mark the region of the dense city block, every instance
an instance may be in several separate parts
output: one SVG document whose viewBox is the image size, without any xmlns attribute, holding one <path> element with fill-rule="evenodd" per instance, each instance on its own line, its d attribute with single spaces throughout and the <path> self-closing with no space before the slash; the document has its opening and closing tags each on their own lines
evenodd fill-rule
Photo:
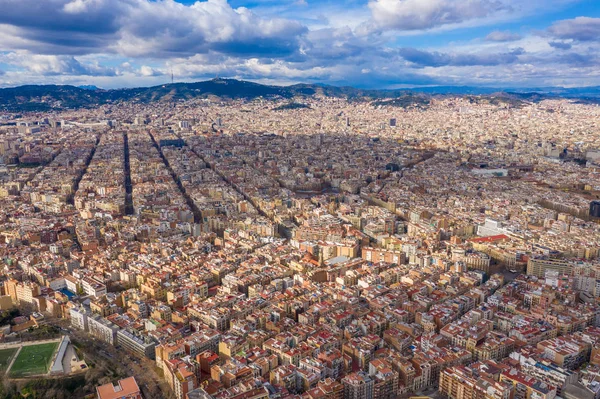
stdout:
<svg viewBox="0 0 600 399">
<path fill-rule="evenodd" d="M 2 313 L 0 367 L 12 379 L 90 375 L 106 362 L 125 369 L 122 374 L 106 371 L 92 394 L 100 398 L 255 399 L 393 399 L 413 396 L 460 399 L 507 399 L 600 398 L 600 107 L 573 100 L 551 99 L 535 102 L 492 101 L 489 97 L 434 96 L 427 104 L 359 101 L 315 96 L 291 101 L 287 99 L 226 100 L 217 98 L 106 104 L 88 109 L 0 115 L 0 309 Z"/>
</svg>

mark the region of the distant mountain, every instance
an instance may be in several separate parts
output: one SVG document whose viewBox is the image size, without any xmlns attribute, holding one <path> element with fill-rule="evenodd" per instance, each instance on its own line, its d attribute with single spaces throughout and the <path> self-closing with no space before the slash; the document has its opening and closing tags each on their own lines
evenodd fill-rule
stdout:
<svg viewBox="0 0 600 399">
<path fill-rule="evenodd" d="M 582 101 L 598 102 L 600 98 L 600 87 L 570 88 L 507 89 L 463 86 L 444 86 L 391 90 L 374 90 L 316 84 L 299 84 L 288 86 L 265 85 L 232 79 L 211 79 L 213 80 L 190 83 L 176 83 L 144 88 L 131 88 L 103 90 L 93 86 L 30 85 L 11 88 L 0 89 L 0 110 L 17 112 L 58 110 L 76 108 L 87 108 L 105 104 L 131 101 L 148 103 L 158 101 L 164 102 L 200 98 L 243 99 L 292 99 L 296 97 L 310 97 L 314 96 L 341 97 L 356 101 L 372 101 L 374 105 L 388 105 L 397 106 L 426 105 L 432 95 L 488 96 L 496 98 L 495 102 L 506 102 L 516 105 L 523 101 L 538 101 L 550 97 L 578 98 Z"/>
<path fill-rule="evenodd" d="M 99 88 L 97 86 L 93 85 L 81 85 L 76 87 L 88 90 L 99 90 Z"/>
<path fill-rule="evenodd" d="M 600 86 L 576 88 L 547 87 L 537 88 L 503 88 L 483 87 L 461 86 L 435 86 L 429 87 L 410 88 L 414 92 L 426 93 L 432 95 L 458 95 L 463 96 L 467 95 L 488 96 L 498 96 L 530 102 L 537 102 L 549 98 L 559 98 L 576 99 L 583 103 L 600 104 Z"/>
<path fill-rule="evenodd" d="M 19 112 L 24 111 L 45 111 L 54 109 L 75 108 L 88 107 L 104 103 L 101 92 L 82 89 L 74 86 L 48 85 L 28 85 L 12 88 L 0 89 L 0 109 Z"/>
<path fill-rule="evenodd" d="M 424 87 L 413 88 L 409 89 L 412 91 L 431 94 L 445 94 L 468 95 L 466 94 L 475 95 L 483 95 L 495 93 L 504 91 L 503 89 L 486 87 L 458 86 L 430 86 Z"/>
</svg>

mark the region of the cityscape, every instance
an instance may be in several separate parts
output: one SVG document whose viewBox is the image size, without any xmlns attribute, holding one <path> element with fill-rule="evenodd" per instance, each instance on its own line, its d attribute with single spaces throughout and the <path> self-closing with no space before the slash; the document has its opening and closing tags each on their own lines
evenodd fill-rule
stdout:
<svg viewBox="0 0 600 399">
<path fill-rule="evenodd" d="M 58 73 L 14 64 L 13 51 L 46 58 L 30 48 L 18 50 L 0 43 L 0 398 L 204 399 L 600 399 L 600 102 L 598 74 L 582 64 L 575 85 L 526 86 L 518 77 L 479 87 L 469 77 L 408 87 L 357 84 L 351 87 L 297 74 L 291 82 L 265 71 L 262 78 L 237 74 L 176 82 L 166 44 L 144 36 L 139 52 L 152 45 L 165 63 L 145 77 L 163 80 L 155 86 L 120 85 L 122 75 L 102 90 L 78 66 Z M 321 7 L 308 0 L 283 7 L 282 18 L 268 19 L 273 5 L 211 0 L 190 5 L 178 2 L 137 0 L 114 3 L 116 7 L 165 7 L 176 15 L 225 8 L 241 31 L 264 46 L 285 47 L 282 36 L 316 34 L 316 24 L 288 16 L 295 7 Z M 478 10 L 494 1 L 373 0 L 365 3 L 379 29 L 435 31 L 439 26 L 460 24 L 489 17 Z M 76 43 L 84 31 L 110 29 L 94 19 L 108 1 L 56 1 L 68 14 L 85 13 L 81 22 L 55 18 L 44 2 L 31 12 L 47 11 L 50 17 L 38 20 L 62 39 L 37 37 L 39 27 L 31 28 L 28 41 L 56 40 L 55 57 L 62 57 L 62 45 L 79 51 L 72 57 L 87 58 Z M 548 31 L 563 41 L 551 47 L 565 51 L 600 38 L 600 25 L 592 7 L 584 18 L 580 39 L 569 38 L 564 21 L 552 22 Z M 0 33 L 12 26 L 13 44 L 24 25 L 19 4 L 0 0 Z M 493 42 L 525 41 L 536 32 L 512 35 L 491 24 Z M 500 16 L 518 9 L 499 0 L 495 6 Z M 216 47 L 227 45 L 253 47 L 254 43 L 232 40 Z M 228 31 L 219 20 L 213 30 L 223 36 Z M 432 11 L 437 16 L 431 27 L 423 21 Z M 165 37 L 187 29 L 182 26 L 166 30 Z M 19 86 L 21 77 L 43 84 Z M 458 57 L 448 64 L 474 65 Z M 347 20 L 357 12 L 348 1 Z M 255 37 L 246 22 L 264 33 Z M 414 40 L 438 40 L 425 33 Z M 164 39 L 177 52 L 179 42 Z M 352 28 L 357 36 L 367 23 Z M 94 30 L 80 26 L 97 21 Z M 530 59 L 533 71 L 543 67 Z"/>
</svg>

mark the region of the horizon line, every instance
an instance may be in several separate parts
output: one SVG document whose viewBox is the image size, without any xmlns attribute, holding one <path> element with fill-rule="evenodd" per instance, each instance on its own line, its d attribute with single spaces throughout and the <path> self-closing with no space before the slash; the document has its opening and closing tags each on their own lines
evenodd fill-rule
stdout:
<svg viewBox="0 0 600 399">
<path fill-rule="evenodd" d="M 373 91 L 391 91 L 404 90 L 408 91 L 421 89 L 452 88 L 493 89 L 497 89 L 501 91 L 524 90 L 535 92 L 542 90 L 554 90 L 558 89 L 567 90 L 581 89 L 600 88 L 600 85 L 576 86 L 505 86 L 501 84 L 495 85 L 454 85 L 450 84 L 428 85 L 397 85 L 401 87 L 382 88 L 366 87 L 360 85 L 344 84 L 339 85 L 320 82 L 301 82 L 286 84 L 269 84 L 250 79 L 242 79 L 223 77 L 216 77 L 210 79 L 173 82 L 146 86 L 126 86 L 111 88 L 105 88 L 92 84 L 83 84 L 79 85 L 73 84 L 39 83 L 22 84 L 17 86 L 8 86 L 4 87 L 0 86 L 0 90 L 15 89 L 30 86 L 39 86 L 72 87 L 84 89 L 93 87 L 97 90 L 107 91 L 118 90 L 127 90 L 149 88 L 167 86 L 172 86 L 180 84 L 188 84 L 201 83 L 219 80 L 227 80 L 252 83 L 263 86 L 280 87 L 291 87 L 299 85 L 318 86 L 340 88 L 350 88 L 358 90 Z"/>
</svg>

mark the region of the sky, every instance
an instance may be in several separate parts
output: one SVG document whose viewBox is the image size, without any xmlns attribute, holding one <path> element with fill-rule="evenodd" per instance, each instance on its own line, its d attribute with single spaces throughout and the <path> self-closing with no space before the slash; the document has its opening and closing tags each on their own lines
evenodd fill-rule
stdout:
<svg viewBox="0 0 600 399">
<path fill-rule="evenodd" d="M 221 77 L 249 80 L 269 84 L 320 83 L 368 88 L 395 88 L 442 85 L 461 85 L 512 88 L 600 86 L 600 0 L 228 0 L 185 1 L 165 0 L 0 0 L 0 87 L 34 84 L 94 85 L 104 88 L 152 86 L 171 82 L 189 82 Z"/>
</svg>

